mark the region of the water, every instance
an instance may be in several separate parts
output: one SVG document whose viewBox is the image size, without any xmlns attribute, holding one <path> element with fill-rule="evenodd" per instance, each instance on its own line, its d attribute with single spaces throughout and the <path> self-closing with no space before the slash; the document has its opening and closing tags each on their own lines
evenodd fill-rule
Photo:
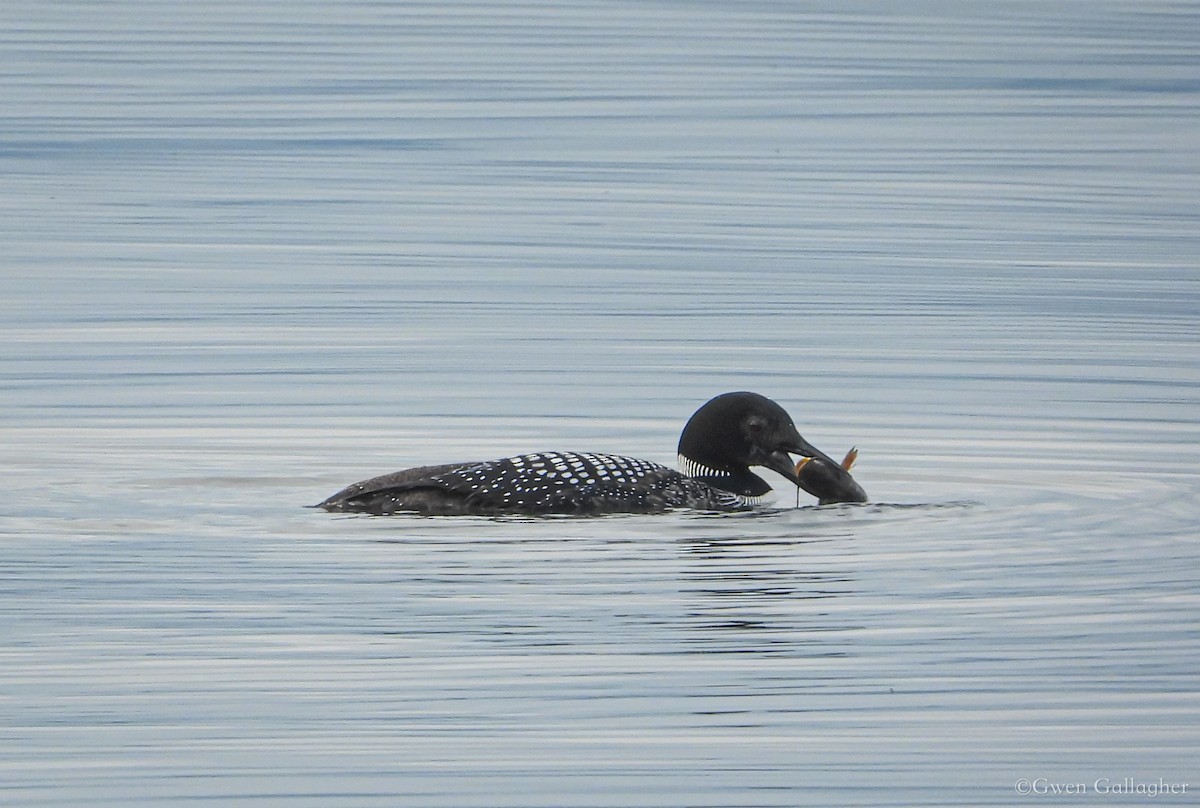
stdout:
<svg viewBox="0 0 1200 808">
<path fill-rule="evenodd" d="M 1200 11 L 1191 3 L 834 4 L 661 2 L 548 4 L 204 3 L 8 3 L 0 11 L 0 269 L 0 438 L 5 505 L 0 514 L 0 800 L 4 805 L 709 806 L 1193 804 L 1200 785 L 1198 466 L 1200 459 L 1200 155 Z M 777 509 L 754 515 L 495 520 L 337 517 L 303 508 L 356 479 L 410 465 L 555 448 L 622 452 L 671 463 L 679 428 L 699 402 L 727 389 L 754 389 L 782 402 L 812 442 L 835 456 L 858 444 L 859 477 L 876 504 L 858 508 L 799 508 L 781 483 Z"/>
</svg>

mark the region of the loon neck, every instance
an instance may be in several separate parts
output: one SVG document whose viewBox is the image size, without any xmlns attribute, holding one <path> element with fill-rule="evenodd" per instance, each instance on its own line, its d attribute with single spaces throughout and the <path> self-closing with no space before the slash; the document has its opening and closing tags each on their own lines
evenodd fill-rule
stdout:
<svg viewBox="0 0 1200 808">
<path fill-rule="evenodd" d="M 733 470 L 715 469 L 698 462 L 680 453 L 678 460 L 678 466 L 682 473 L 693 479 L 719 489 L 747 497 L 761 497 L 773 490 L 764 480 L 744 466 Z"/>
</svg>

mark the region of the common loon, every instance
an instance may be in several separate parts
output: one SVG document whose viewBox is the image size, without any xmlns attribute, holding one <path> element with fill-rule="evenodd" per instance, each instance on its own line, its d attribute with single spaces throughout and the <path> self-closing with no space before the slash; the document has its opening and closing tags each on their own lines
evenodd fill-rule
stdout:
<svg viewBox="0 0 1200 808">
<path fill-rule="evenodd" d="M 680 471 L 645 460 L 607 454 L 567 452 L 544 452 L 486 461 L 416 467 L 352 484 L 315 506 L 329 511 L 377 514 L 410 513 L 449 515 L 652 513 L 681 508 L 709 511 L 739 511 L 757 506 L 772 488 L 749 467 L 761 466 L 772 469 L 824 502 L 866 502 L 866 494 L 843 467 L 809 444 L 796 429 L 788 413 L 774 401 L 752 392 L 733 392 L 716 396 L 697 410 L 685 425 L 678 446 Z M 807 466 L 820 465 L 820 474 L 799 473 L 789 453 L 813 459 Z"/>
</svg>

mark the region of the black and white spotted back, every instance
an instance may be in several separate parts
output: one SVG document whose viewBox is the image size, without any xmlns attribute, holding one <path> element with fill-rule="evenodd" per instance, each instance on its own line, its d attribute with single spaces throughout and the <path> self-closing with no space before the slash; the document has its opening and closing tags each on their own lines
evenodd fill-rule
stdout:
<svg viewBox="0 0 1200 808">
<path fill-rule="evenodd" d="M 474 463 L 454 464 L 410 470 L 401 477 L 390 475 L 362 482 L 330 498 L 322 507 L 380 513 L 403 511 L 487 513 L 565 514 L 654 512 L 684 507 L 705 510 L 739 510 L 753 506 L 757 501 L 694 480 L 674 469 L 653 462 L 617 455 L 569 452 L 542 452 Z"/>
<path fill-rule="evenodd" d="M 749 505 L 739 497 L 693 481 L 674 469 L 645 460 L 617 455 L 568 452 L 543 452 L 499 459 L 463 467 L 437 477 L 438 483 L 465 494 L 477 505 L 506 512 L 566 513 L 655 511 L 679 507 L 687 507 L 726 510 Z"/>
</svg>

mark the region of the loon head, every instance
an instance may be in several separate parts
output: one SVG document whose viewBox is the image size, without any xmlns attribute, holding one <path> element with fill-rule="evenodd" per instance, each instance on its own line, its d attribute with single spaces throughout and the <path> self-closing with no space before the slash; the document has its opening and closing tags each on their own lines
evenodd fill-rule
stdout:
<svg viewBox="0 0 1200 808">
<path fill-rule="evenodd" d="M 831 468 L 849 477 L 840 465 L 808 443 L 798 432 L 791 417 L 779 404 L 759 394 L 744 391 L 723 394 L 711 399 L 696 411 L 684 427 L 678 448 L 682 470 L 688 475 L 702 479 L 710 485 L 751 497 L 763 496 L 772 489 L 766 482 L 750 471 L 750 466 L 762 466 L 777 472 L 795 484 L 809 490 L 798 473 L 791 454 L 823 461 Z"/>
</svg>

